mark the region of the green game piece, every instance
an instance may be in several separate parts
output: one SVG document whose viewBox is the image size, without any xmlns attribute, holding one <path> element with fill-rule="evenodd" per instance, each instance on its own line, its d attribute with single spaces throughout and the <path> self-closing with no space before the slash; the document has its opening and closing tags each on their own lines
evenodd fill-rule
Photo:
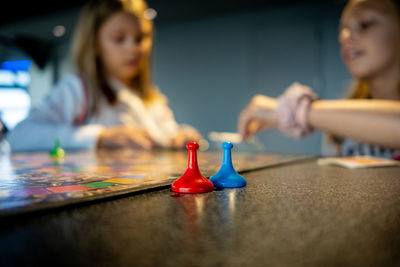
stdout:
<svg viewBox="0 0 400 267">
<path fill-rule="evenodd" d="M 60 147 L 60 143 L 59 138 L 56 138 L 55 143 L 55 145 L 53 149 L 49 153 L 52 159 L 57 163 L 59 163 L 63 161 L 65 157 L 65 151 Z"/>
</svg>

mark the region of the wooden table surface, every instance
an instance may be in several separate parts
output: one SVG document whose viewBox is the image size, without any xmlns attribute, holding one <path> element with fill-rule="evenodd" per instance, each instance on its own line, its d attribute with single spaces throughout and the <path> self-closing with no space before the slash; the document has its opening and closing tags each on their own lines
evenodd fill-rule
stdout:
<svg viewBox="0 0 400 267">
<path fill-rule="evenodd" d="M 249 184 L 244 188 L 220 190 L 205 194 L 177 195 L 166 189 L 73 207 L 1 220 L 0 239 L 0 266 L 118 266 L 400 266 L 400 167 L 351 170 L 334 166 L 317 166 L 316 159 L 306 161 L 283 165 L 243 174 Z"/>
</svg>

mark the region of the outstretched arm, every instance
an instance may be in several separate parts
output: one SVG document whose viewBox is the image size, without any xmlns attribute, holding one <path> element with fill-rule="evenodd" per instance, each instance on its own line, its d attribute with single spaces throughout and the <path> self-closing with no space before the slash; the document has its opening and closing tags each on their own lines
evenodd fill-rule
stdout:
<svg viewBox="0 0 400 267">
<path fill-rule="evenodd" d="M 311 104 L 308 116 L 308 124 L 315 129 L 325 131 L 340 136 L 355 139 L 362 142 L 393 148 L 400 148 L 400 101 L 378 100 L 316 100 Z M 276 112 L 277 100 L 266 96 L 259 95 L 254 97 L 247 107 L 242 111 L 239 118 L 238 127 L 239 133 L 245 138 L 259 131 L 277 127 L 279 119 Z"/>
<path fill-rule="evenodd" d="M 319 100 L 312 103 L 308 116 L 310 125 L 316 129 L 326 131 L 336 135 L 351 138 L 366 143 L 379 145 L 385 147 L 396 148 L 400 148 L 400 101 L 378 100 Z"/>
</svg>

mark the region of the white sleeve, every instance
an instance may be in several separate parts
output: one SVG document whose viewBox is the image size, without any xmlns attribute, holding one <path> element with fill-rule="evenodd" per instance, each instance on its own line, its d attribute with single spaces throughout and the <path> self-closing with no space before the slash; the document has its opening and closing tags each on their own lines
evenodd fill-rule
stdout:
<svg viewBox="0 0 400 267">
<path fill-rule="evenodd" d="M 94 125 L 74 126 L 74 119 L 82 112 L 85 100 L 83 87 L 80 79 L 76 76 L 69 76 L 58 84 L 46 97 L 43 102 L 39 107 L 32 109 L 28 117 L 17 125 L 11 132 L 8 137 L 12 152 L 24 151 L 45 150 L 50 150 L 54 145 L 55 139 L 59 138 L 61 146 L 66 149 L 86 149 L 93 148 L 96 142 L 98 135 L 103 128 L 101 125 Z"/>
<path fill-rule="evenodd" d="M 173 112 L 170 108 L 166 102 L 162 101 L 158 102 L 153 104 L 153 113 L 158 123 L 160 128 L 162 129 L 165 134 L 171 135 L 175 135 L 179 128 L 179 125 L 175 119 Z"/>
</svg>

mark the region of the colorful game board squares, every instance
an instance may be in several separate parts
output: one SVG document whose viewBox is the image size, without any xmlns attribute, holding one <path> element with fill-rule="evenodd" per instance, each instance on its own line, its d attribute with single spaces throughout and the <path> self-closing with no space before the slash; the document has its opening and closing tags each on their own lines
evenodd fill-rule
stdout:
<svg viewBox="0 0 400 267">
<path fill-rule="evenodd" d="M 143 179 L 147 177 L 149 175 L 147 174 L 137 174 L 133 175 L 125 175 L 117 178 L 128 179 Z"/>
<path fill-rule="evenodd" d="M 68 172 L 63 172 L 56 174 L 64 177 L 72 177 L 80 175 L 78 174 L 80 173 Z"/>
<path fill-rule="evenodd" d="M 36 195 L 44 195 L 51 194 L 51 192 L 50 192 L 44 188 L 27 188 L 29 189 L 11 190 L 10 193 L 11 196 L 20 197 L 26 197 Z"/>
<path fill-rule="evenodd" d="M 46 189 L 51 191 L 55 193 L 59 193 L 70 192 L 77 191 L 90 190 L 90 188 L 88 187 L 77 185 L 69 185 L 65 186 L 61 186 L 51 187 L 46 188 Z"/>
<path fill-rule="evenodd" d="M 95 182 L 83 184 L 80 184 L 80 186 L 88 187 L 93 188 L 103 188 L 107 187 L 118 184 L 114 182 L 98 181 L 100 182 Z"/>
<path fill-rule="evenodd" d="M 130 184 L 137 183 L 137 180 L 136 179 L 120 178 L 114 178 L 116 179 L 112 179 L 104 180 L 104 182 L 114 183 L 121 184 Z"/>
</svg>

